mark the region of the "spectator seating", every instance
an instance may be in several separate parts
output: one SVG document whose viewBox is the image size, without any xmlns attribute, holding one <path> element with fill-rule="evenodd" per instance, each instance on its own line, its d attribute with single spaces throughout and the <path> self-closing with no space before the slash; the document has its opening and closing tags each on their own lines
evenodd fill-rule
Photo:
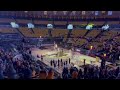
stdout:
<svg viewBox="0 0 120 90">
<path fill-rule="evenodd" d="M 56 29 L 52 30 L 51 34 L 52 32 L 52 37 L 62 37 L 60 36 L 66 37 L 68 33 L 68 30 L 66 29 Z"/>
<path fill-rule="evenodd" d="M 102 37 L 101 35 L 102 39 L 108 39 L 112 38 L 117 35 L 117 31 L 111 30 L 109 31 L 107 31 L 103 32 Z"/>
<path fill-rule="evenodd" d="M 81 46 L 86 43 L 87 43 L 87 40 L 85 39 L 80 38 L 75 42 L 75 46 L 79 45 L 80 46 Z"/>
<path fill-rule="evenodd" d="M 88 44 L 87 42 L 86 48 L 90 49 L 90 46 L 96 47 L 97 48 L 103 45 L 103 42 L 89 42 Z"/>
<path fill-rule="evenodd" d="M 80 37 L 84 36 L 87 31 L 88 30 L 72 30 L 71 35 L 71 37 Z"/>
<path fill-rule="evenodd" d="M 88 37 L 92 37 L 93 38 L 97 36 L 101 31 L 99 30 L 92 30 L 85 36 Z"/>
<path fill-rule="evenodd" d="M 48 31 L 48 29 L 45 29 L 35 28 L 33 30 L 36 38 L 37 37 L 41 37 L 39 36 L 44 37 L 48 37 L 49 36 Z"/>
<path fill-rule="evenodd" d="M 41 35 L 41 37 L 45 37 L 48 36 L 48 30 L 46 29 L 35 28 L 33 29 L 34 33 L 29 29 L 26 27 L 22 28 L 19 29 L 21 33 L 23 33 L 24 36 L 29 37 L 39 38 Z"/>
<path fill-rule="evenodd" d="M 88 42 L 87 41 L 86 39 L 78 38 L 69 38 L 68 42 L 66 43 L 71 43 L 75 46 L 80 46 Z"/>
<path fill-rule="evenodd" d="M 68 34 L 66 34 L 65 36 L 64 34 L 63 42 L 65 42 L 67 38 Z"/>
<path fill-rule="evenodd" d="M 35 37 L 35 34 L 30 31 L 32 30 L 30 30 L 26 27 L 22 27 L 18 29 L 20 30 L 19 31 L 26 37 Z"/>
</svg>

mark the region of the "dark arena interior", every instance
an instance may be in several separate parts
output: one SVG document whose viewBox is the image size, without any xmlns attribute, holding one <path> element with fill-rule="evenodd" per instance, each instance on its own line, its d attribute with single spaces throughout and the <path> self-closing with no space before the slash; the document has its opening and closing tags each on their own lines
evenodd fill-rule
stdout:
<svg viewBox="0 0 120 90">
<path fill-rule="evenodd" d="M 0 11 L 0 79 L 120 79 L 120 21 L 120 11 Z"/>
</svg>

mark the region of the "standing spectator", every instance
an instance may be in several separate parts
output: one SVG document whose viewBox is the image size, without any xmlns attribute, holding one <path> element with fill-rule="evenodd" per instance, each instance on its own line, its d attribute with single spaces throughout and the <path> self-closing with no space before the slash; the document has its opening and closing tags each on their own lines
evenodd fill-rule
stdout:
<svg viewBox="0 0 120 90">
<path fill-rule="evenodd" d="M 41 61 L 43 61 L 43 55 L 41 55 Z"/>
<path fill-rule="evenodd" d="M 66 64 L 67 66 L 68 62 L 66 59 Z"/>
<path fill-rule="evenodd" d="M 62 60 L 61 58 L 61 62 L 62 64 Z"/>
<path fill-rule="evenodd" d="M 84 59 L 84 67 L 86 63 L 86 59 Z"/>
<path fill-rule="evenodd" d="M 63 67 L 63 62 L 61 62 L 61 67 Z"/>
<path fill-rule="evenodd" d="M 64 61 L 64 66 L 65 68 L 66 64 Z"/>
<path fill-rule="evenodd" d="M 54 67 L 56 70 L 56 63 L 54 63 Z"/>
<path fill-rule="evenodd" d="M 60 65 L 59 64 L 58 62 L 58 69 Z"/>
<path fill-rule="evenodd" d="M 58 62 L 59 64 L 59 60 L 58 58 Z"/>
</svg>

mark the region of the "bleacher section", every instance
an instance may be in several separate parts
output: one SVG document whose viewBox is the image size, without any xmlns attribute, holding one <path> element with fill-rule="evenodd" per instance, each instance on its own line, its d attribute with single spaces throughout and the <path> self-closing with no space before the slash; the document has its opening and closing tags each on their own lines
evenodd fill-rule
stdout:
<svg viewBox="0 0 120 90">
<path fill-rule="evenodd" d="M 117 35 L 119 33 L 117 31 L 111 30 L 109 31 L 107 31 L 103 32 L 103 33 L 101 37 L 102 40 L 110 39 Z"/>
<path fill-rule="evenodd" d="M 29 29 L 26 27 L 22 28 L 19 29 L 22 34 L 27 37 L 31 37 L 38 38 L 41 36 L 42 37 L 47 37 L 48 35 L 48 30 L 46 29 L 35 28 L 33 29 L 34 33 L 30 30 L 32 29 Z"/>
<path fill-rule="evenodd" d="M 33 30 L 36 38 L 37 37 L 41 37 L 39 36 L 44 37 L 48 37 L 49 36 L 48 31 L 48 29 L 45 29 L 35 28 Z"/>
<path fill-rule="evenodd" d="M 87 43 L 87 40 L 86 39 L 78 38 L 69 38 L 67 43 L 72 43 L 73 46 L 81 46 L 86 43 Z"/>
<path fill-rule="evenodd" d="M 90 37 L 93 38 L 97 36 L 101 31 L 99 30 L 91 30 L 86 36 L 86 37 Z"/>
<path fill-rule="evenodd" d="M 77 45 L 81 46 L 86 43 L 87 43 L 87 40 L 85 39 L 80 38 L 75 42 L 75 46 L 79 46 Z"/>
<path fill-rule="evenodd" d="M 52 30 L 51 34 L 52 32 L 52 37 L 62 37 L 60 36 L 66 37 L 67 33 L 68 35 L 68 30 L 66 29 L 56 29 Z"/>
<path fill-rule="evenodd" d="M 86 46 L 86 48 L 88 48 L 89 50 L 90 46 L 94 46 L 97 47 L 97 48 L 102 46 L 104 41 L 106 41 L 113 38 L 120 33 L 120 32 L 112 30 L 108 31 L 103 32 L 101 36 L 100 35 L 100 39 L 99 37 L 94 39 L 94 40 L 91 41 L 93 42 L 89 42 Z M 117 37 L 116 40 L 118 39 L 119 40 Z M 118 42 L 118 41 L 117 40 L 117 42 Z"/>
<path fill-rule="evenodd" d="M 96 48 L 98 48 L 102 46 L 103 44 L 103 42 L 89 42 L 88 44 L 87 42 L 86 48 L 89 49 L 90 49 L 90 46 L 92 46 Z"/>
<path fill-rule="evenodd" d="M 26 37 L 34 37 L 35 35 L 26 27 L 22 27 L 18 29 L 20 30 L 19 31 Z"/>
<path fill-rule="evenodd" d="M 71 35 L 71 37 L 80 37 L 84 36 L 87 31 L 88 30 L 72 30 Z"/>
</svg>

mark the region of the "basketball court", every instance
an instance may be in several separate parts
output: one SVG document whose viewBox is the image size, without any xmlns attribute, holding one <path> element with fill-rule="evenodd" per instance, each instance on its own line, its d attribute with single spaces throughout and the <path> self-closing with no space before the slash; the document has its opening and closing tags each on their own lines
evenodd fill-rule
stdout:
<svg viewBox="0 0 120 90">
<path fill-rule="evenodd" d="M 89 56 L 81 54 L 78 52 L 73 52 L 73 51 L 58 47 L 57 46 L 57 50 L 54 46 L 54 45 L 52 46 L 45 46 L 45 49 L 42 49 L 42 50 L 38 48 L 34 48 L 30 49 L 32 50 L 32 56 L 34 56 L 37 60 L 41 60 L 42 59 L 37 57 L 37 56 L 41 57 L 39 56 L 43 55 L 43 62 L 49 66 L 53 68 L 50 64 L 50 62 L 51 60 L 58 61 L 58 59 L 60 60 L 62 59 L 64 61 L 68 61 L 70 57 L 71 61 L 71 63 L 72 64 L 68 65 L 68 67 L 72 65 L 76 66 L 78 68 L 84 64 L 83 61 L 84 63 L 84 59 L 86 59 L 86 64 L 91 64 L 96 66 L 100 66 L 100 64 L 101 60 L 98 58 L 96 58 Z M 60 73 L 62 72 L 63 67 L 60 67 L 58 68 L 55 69 Z"/>
</svg>

